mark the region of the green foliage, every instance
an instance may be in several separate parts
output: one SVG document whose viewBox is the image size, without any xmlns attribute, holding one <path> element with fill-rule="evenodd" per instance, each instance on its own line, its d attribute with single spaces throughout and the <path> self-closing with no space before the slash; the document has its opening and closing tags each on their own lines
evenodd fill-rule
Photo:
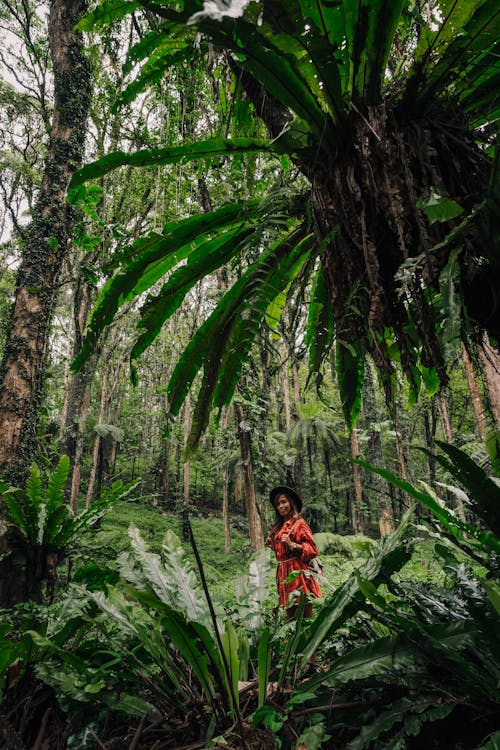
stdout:
<svg viewBox="0 0 500 750">
<path fill-rule="evenodd" d="M 428 508 L 440 523 L 440 528 L 445 530 L 451 540 L 484 564 L 488 566 L 491 554 L 500 555 L 499 528 L 500 487 L 465 452 L 452 445 L 439 441 L 435 441 L 446 455 L 437 454 L 435 458 L 451 475 L 455 479 L 466 488 L 469 494 L 466 499 L 477 515 L 493 533 L 485 531 L 479 524 L 463 521 L 438 498 L 434 493 L 424 492 L 407 482 L 403 482 L 389 472 L 371 466 L 365 462 L 359 460 L 360 465 L 382 476 Z"/>
<path fill-rule="evenodd" d="M 45 491 L 42 485 L 40 470 L 35 463 L 31 467 L 25 490 L 10 487 L 6 482 L 0 481 L 0 493 L 7 510 L 6 520 L 15 528 L 17 540 L 22 545 L 30 548 L 39 547 L 48 551 L 64 551 L 69 542 L 84 529 L 93 525 L 111 505 L 131 489 L 120 482 L 116 482 L 96 499 L 89 508 L 75 515 L 65 501 L 64 490 L 69 471 L 69 459 L 65 456 L 61 456 L 57 468 L 50 476 Z"/>
<path fill-rule="evenodd" d="M 164 21 L 133 46 L 123 71 L 130 73 L 138 62 L 144 62 L 140 73 L 118 99 L 125 104 L 189 56 L 203 56 L 207 40 L 230 56 L 235 98 L 228 104 L 226 92 L 221 93 L 220 110 L 244 127 L 232 139 L 217 134 L 207 139 L 126 153 L 118 150 L 83 168 L 72 178 L 74 190 L 85 180 L 99 178 L 120 166 L 155 166 L 254 153 L 286 155 L 319 190 L 324 181 L 323 168 L 348 141 L 354 119 L 360 118 L 380 142 L 370 109 L 404 113 L 403 119 L 431 117 L 436 106 L 465 112 L 473 126 L 494 122 L 500 113 L 494 91 L 499 76 L 494 62 L 498 54 L 499 23 L 493 0 L 472 0 L 466 4 L 442 2 L 434 6 L 425 22 L 419 7 L 401 1 L 365 0 L 336 3 L 274 0 L 244 5 L 238 10 L 193 1 L 182 5 L 156 4 L 153 11 Z M 157 296 L 146 299 L 131 360 L 140 358 L 195 284 L 229 261 L 248 262 L 247 249 L 252 245 L 262 257 L 250 265 L 204 321 L 179 360 L 169 385 L 171 415 L 177 414 L 200 369 L 203 373 L 185 457 L 191 456 L 208 424 L 209 411 L 229 403 L 251 346 L 264 320 L 280 319 L 285 292 L 298 275 L 311 273 L 319 249 L 310 232 L 312 207 L 313 226 L 329 222 L 318 213 L 314 193 L 309 207 L 304 201 L 280 223 L 267 216 L 275 231 L 257 234 L 258 208 L 250 201 L 243 220 L 239 204 L 168 224 L 163 234 L 140 239 L 117 258 L 118 270 L 102 289 L 77 366 L 88 357 L 104 327 L 112 321 L 122 304 L 139 296 L 184 260 L 188 263 L 174 271 Z M 310 373 L 321 386 L 321 369 L 336 337 L 338 383 L 347 427 L 351 430 L 359 417 L 365 355 L 370 352 L 385 372 L 388 392 L 392 388 L 393 362 L 402 363 L 416 399 L 423 379 L 430 393 L 447 378 L 441 361 L 461 335 L 465 312 L 462 302 L 463 260 L 459 255 L 465 226 L 480 209 L 474 209 L 459 226 L 456 221 L 466 209 L 434 185 L 419 186 L 420 202 L 413 201 L 419 236 L 443 221 L 451 225 L 445 238 L 438 232 L 438 246 L 448 259 L 428 291 L 416 294 L 422 283 L 420 249 L 405 247 L 404 256 L 412 265 L 412 285 L 401 293 L 385 271 L 376 283 L 385 287 L 375 293 L 372 276 L 378 274 L 379 259 L 365 262 L 372 300 L 370 311 L 360 309 L 365 276 L 341 291 L 351 308 L 334 314 L 332 302 L 340 292 L 329 288 L 328 257 L 347 251 L 342 236 L 351 234 L 367 256 L 366 224 L 352 233 L 350 226 L 321 227 L 322 247 L 310 299 L 306 337 L 310 358 Z M 276 109 L 284 123 L 270 141 L 255 135 L 248 126 L 249 99 L 260 110 L 257 91 L 264 93 L 270 103 L 269 124 Z M 139 9 L 140 3 L 109 2 L 94 10 L 80 28 L 103 27 Z M 491 200 L 481 219 L 486 226 L 495 210 Z M 438 318 L 439 342 L 434 329 L 434 317 Z M 232 131 L 221 122 L 219 133 Z M 407 231 L 390 226 L 390 233 Z"/>
<path fill-rule="evenodd" d="M 88 180 L 100 177 L 121 166 L 127 165 L 140 167 L 149 166 L 154 167 L 206 158 L 212 158 L 227 154 L 269 151 L 274 153 L 277 149 L 267 141 L 260 139 L 213 139 L 206 141 L 199 141 L 189 145 L 185 144 L 168 148 L 154 149 L 146 149 L 132 154 L 123 152 L 115 152 L 91 164 L 86 165 L 74 173 L 70 184 L 69 193 L 70 201 L 72 198 L 72 190 Z"/>
</svg>

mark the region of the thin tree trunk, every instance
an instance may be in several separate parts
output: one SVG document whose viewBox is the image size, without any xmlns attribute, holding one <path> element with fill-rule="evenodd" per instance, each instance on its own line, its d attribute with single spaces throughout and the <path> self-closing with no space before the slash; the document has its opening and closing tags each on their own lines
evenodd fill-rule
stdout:
<svg viewBox="0 0 500 750">
<path fill-rule="evenodd" d="M 436 397 L 440 416 L 446 441 L 446 442 L 451 444 L 453 441 L 453 436 L 447 401 L 445 393 L 441 388 Z M 465 512 L 462 499 L 457 495 L 452 495 L 449 491 L 447 494 L 449 502 L 455 502 L 457 511 L 457 514 L 461 521 L 465 521 Z"/>
<path fill-rule="evenodd" d="M 292 366 L 292 375 L 293 385 L 294 403 L 295 413 L 298 420 L 300 414 L 301 396 L 300 384 L 299 379 L 299 373 L 297 365 L 295 362 Z"/>
<path fill-rule="evenodd" d="M 71 238 L 75 214 L 66 199 L 67 186 L 72 175 L 82 160 L 91 87 L 91 74 L 89 62 L 85 56 L 81 34 L 73 28 L 86 9 L 85 0 L 52 0 L 49 13 L 48 34 L 54 73 L 54 108 L 44 173 L 31 223 L 27 229 L 21 264 L 18 270 L 15 297 L 10 319 L 3 359 L 0 369 L 0 472 L 17 484 L 22 482 L 29 465 L 36 455 L 37 434 L 43 390 L 45 364 L 50 328 L 57 289 L 63 263 Z"/>
<path fill-rule="evenodd" d="M 159 475 L 160 505 L 166 508 L 168 504 L 169 496 L 170 473 L 169 470 L 169 461 L 171 449 L 171 435 L 169 434 L 168 438 L 161 441 L 159 469 Z"/>
<path fill-rule="evenodd" d="M 371 363 L 367 358 L 365 369 L 365 378 L 363 388 L 363 411 L 368 431 L 367 456 L 370 463 L 383 469 L 384 463 L 380 430 L 377 426 L 380 422 L 380 416 L 377 404 L 372 367 Z M 394 530 L 394 522 L 388 484 L 378 474 L 370 473 L 369 478 L 369 484 L 374 490 L 374 498 L 380 536 L 385 536 Z"/>
<path fill-rule="evenodd" d="M 436 461 L 433 454 L 436 426 L 436 418 L 434 401 L 431 401 L 431 406 L 430 410 L 425 404 L 423 414 L 425 435 L 426 439 L 426 445 L 430 452 L 428 455 L 429 473 L 431 485 L 435 488 L 436 486 Z M 429 410 L 431 414 L 431 421 L 429 418 Z"/>
<path fill-rule="evenodd" d="M 462 341 L 461 347 L 463 359 L 474 411 L 479 436 L 482 442 L 486 442 L 486 438 L 487 426 L 485 413 L 473 364 L 466 346 Z"/>
<path fill-rule="evenodd" d="M 183 462 L 183 503 L 182 526 L 182 537 L 185 542 L 189 539 L 189 514 L 190 492 L 190 460 Z M 190 394 L 188 391 L 184 404 L 184 448 L 187 444 L 191 426 L 191 407 Z"/>
<path fill-rule="evenodd" d="M 101 439 L 100 435 L 96 435 L 93 446 L 93 450 L 92 463 L 88 483 L 86 499 L 86 507 L 88 508 L 92 502 L 94 494 L 94 490 L 99 460 Z M 100 405 L 98 423 L 103 423 L 107 412 L 108 396 L 108 371 L 104 367 L 102 376 Z"/>
<path fill-rule="evenodd" d="M 289 374 L 288 365 L 288 361 L 283 366 L 282 370 L 283 382 L 282 380 L 283 388 L 284 403 L 285 419 L 285 423 L 286 431 L 289 432 L 291 428 L 292 422 L 291 414 L 290 391 Z"/>
<path fill-rule="evenodd" d="M 70 506 L 75 509 L 77 503 L 81 470 L 81 465 L 84 449 L 84 440 L 90 402 L 91 386 L 97 363 L 102 349 L 103 339 L 101 338 L 98 347 L 90 359 L 85 362 L 81 369 L 70 377 L 67 404 L 66 423 L 62 438 L 62 450 L 70 459 L 70 470 L 68 481 L 70 488 Z M 79 278 L 75 291 L 73 310 L 73 322 L 74 338 L 71 359 L 75 357 L 80 350 L 83 339 L 83 334 L 92 303 L 92 287 L 84 280 Z"/>
<path fill-rule="evenodd" d="M 223 484 L 222 515 L 225 543 L 224 550 L 226 554 L 230 552 L 231 548 L 230 523 L 229 520 L 229 499 L 230 477 L 229 465 L 227 461 L 225 462 L 223 476 Z M 222 421 L 222 427 L 226 434 L 229 426 L 230 412 L 230 408 L 225 406 Z"/>
<path fill-rule="evenodd" d="M 390 413 L 395 435 L 396 451 L 398 468 L 399 478 L 404 481 L 407 479 L 406 460 L 403 437 L 397 413 L 396 405 L 393 402 L 390 406 Z M 397 491 L 397 494 L 401 512 L 403 506 L 409 506 L 409 501 L 408 497 L 403 491 Z"/>
<path fill-rule="evenodd" d="M 63 386 L 64 398 L 63 406 L 61 412 L 59 438 L 62 445 L 64 436 L 67 425 L 70 395 L 70 387 L 72 376 L 70 371 L 70 367 L 73 356 L 73 350 L 74 334 L 71 323 L 70 325 L 68 335 L 65 359 L 64 376 Z"/>
<path fill-rule="evenodd" d="M 362 509 L 363 497 L 361 480 L 360 467 L 357 463 L 353 463 L 354 501 L 351 506 L 351 521 L 355 532 L 361 534 L 365 533 L 363 511 Z M 354 460 L 358 459 L 360 454 L 359 449 L 359 444 L 357 434 L 357 430 L 353 429 L 350 436 L 351 451 L 351 455 Z"/>
<path fill-rule="evenodd" d="M 263 546 L 263 535 L 261 522 L 257 507 L 256 493 L 251 450 L 251 439 L 250 432 L 242 428 L 244 421 L 244 413 L 241 404 L 235 401 L 234 406 L 234 411 L 236 417 L 242 467 L 246 515 L 248 520 L 250 542 L 253 549 L 257 549 Z"/>
<path fill-rule="evenodd" d="M 444 392 L 441 388 L 436 396 L 439 412 L 446 442 L 451 443 L 453 442 L 453 436 L 451 424 L 446 397 Z"/>
</svg>

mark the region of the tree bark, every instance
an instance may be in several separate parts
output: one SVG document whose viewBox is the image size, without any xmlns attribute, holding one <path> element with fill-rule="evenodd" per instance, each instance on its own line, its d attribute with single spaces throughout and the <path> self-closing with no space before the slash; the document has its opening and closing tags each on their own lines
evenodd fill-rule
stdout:
<svg viewBox="0 0 500 750">
<path fill-rule="evenodd" d="M 405 450 L 403 438 L 395 403 L 392 403 L 389 408 L 395 436 L 396 451 L 399 477 L 403 481 L 407 480 L 406 461 Z M 400 507 L 400 514 L 402 511 L 402 506 L 409 506 L 409 501 L 408 496 L 403 492 L 398 490 L 396 493 L 397 495 Z"/>
<path fill-rule="evenodd" d="M 363 501 L 360 467 L 357 463 L 353 463 L 354 500 L 351 506 L 351 521 L 354 531 L 359 534 L 364 534 L 365 531 L 362 505 Z M 358 459 L 360 455 L 358 438 L 356 429 L 353 429 L 350 436 L 351 451 L 351 455 L 354 460 Z"/>
<path fill-rule="evenodd" d="M 251 448 L 251 436 L 249 430 L 243 429 L 244 419 L 244 413 L 242 405 L 236 401 L 234 403 L 234 410 L 237 423 L 237 428 L 242 466 L 245 506 L 249 527 L 249 532 L 250 542 L 253 549 L 257 549 L 263 546 L 263 535 L 261 522 L 257 507 L 256 493 Z"/>
<path fill-rule="evenodd" d="M 377 405 L 372 366 L 368 358 L 365 364 L 365 378 L 363 386 L 363 412 L 368 432 L 367 455 L 368 461 L 375 466 L 384 468 L 384 462 L 381 437 L 379 425 L 380 421 L 380 415 Z M 378 474 L 370 473 L 369 484 L 373 489 L 380 536 L 383 537 L 394 530 L 394 522 L 389 490 L 386 482 Z"/>
<path fill-rule="evenodd" d="M 291 414 L 290 393 L 289 373 L 288 368 L 288 361 L 284 363 L 282 370 L 283 379 L 282 383 L 283 387 L 284 405 L 285 419 L 285 423 L 286 431 L 289 432 L 291 428 L 292 424 Z"/>
<path fill-rule="evenodd" d="M 94 353 L 77 372 L 70 376 L 67 403 L 66 424 L 63 432 L 62 445 L 62 452 L 70 458 L 70 470 L 68 481 L 70 488 L 70 505 L 74 510 L 77 504 L 81 472 L 81 463 L 83 458 L 85 433 L 89 409 L 92 382 L 96 367 L 107 331 L 105 330 Z M 73 322 L 74 338 L 71 359 L 73 360 L 80 350 L 83 339 L 83 334 L 92 303 L 92 288 L 85 280 L 79 279 L 76 285 L 73 309 Z"/>
<path fill-rule="evenodd" d="M 482 341 L 479 345 L 479 355 L 482 365 L 486 381 L 488 393 L 488 398 L 492 413 L 495 422 L 496 430 L 500 430 L 500 354 L 491 344 L 487 336 L 484 336 Z"/>
<path fill-rule="evenodd" d="M 440 389 L 436 396 L 440 416 L 446 441 L 451 444 L 453 441 L 453 434 L 446 396 L 444 390 Z M 461 521 L 466 521 L 464 507 L 462 499 L 457 495 L 447 492 L 448 502 L 454 502 L 456 506 L 457 514 Z"/>
<path fill-rule="evenodd" d="M 430 452 L 428 456 L 429 472 L 431 485 L 436 489 L 436 461 L 433 454 L 437 419 L 436 417 L 434 401 L 431 401 L 431 405 L 429 409 L 427 406 L 427 402 L 424 406 L 424 412 L 423 416 L 424 420 L 424 426 L 426 441 L 426 445 Z M 429 412 L 431 416 L 429 420 Z"/>
<path fill-rule="evenodd" d="M 190 492 L 190 460 L 183 462 L 183 501 L 182 524 L 182 537 L 184 541 L 189 541 L 189 514 Z M 184 406 L 184 446 L 188 445 L 187 444 L 191 427 L 191 408 L 190 393 L 188 392 L 185 399 Z"/>
<path fill-rule="evenodd" d="M 443 390 L 441 388 L 436 396 L 437 403 L 446 442 L 451 443 L 453 442 L 453 434 L 451 424 L 446 396 Z"/>
<path fill-rule="evenodd" d="M 223 474 L 223 488 L 222 511 L 222 516 L 225 542 L 224 549 L 226 554 L 230 552 L 231 548 L 230 523 L 229 520 L 229 500 L 230 474 L 228 461 L 225 462 Z M 225 435 L 229 427 L 230 411 L 229 407 L 224 407 L 224 411 L 222 421 L 222 427 Z"/>
<path fill-rule="evenodd" d="M 486 442 L 487 425 L 486 421 L 486 417 L 476 376 L 473 364 L 466 346 L 462 343 L 461 347 L 464 364 L 475 416 L 479 436 L 482 442 Z"/>
<path fill-rule="evenodd" d="M 31 224 L 26 231 L 21 264 L 18 271 L 15 296 L 0 373 L 0 472 L 16 483 L 22 483 L 29 465 L 36 455 L 36 442 L 43 388 L 44 365 L 56 293 L 64 258 L 70 242 L 75 213 L 66 200 L 66 190 L 71 176 L 82 160 L 91 88 L 91 69 L 85 54 L 81 34 L 73 28 L 86 9 L 86 0 L 51 0 L 48 32 L 54 75 L 54 108 L 44 173 Z"/>
<path fill-rule="evenodd" d="M 94 494 L 94 489 L 99 462 L 100 449 L 102 438 L 97 434 L 94 441 L 93 447 L 92 464 L 89 477 L 86 500 L 86 507 L 88 508 L 92 502 Z M 104 367 L 102 376 L 100 405 L 98 423 L 102 423 L 106 420 L 108 400 L 108 370 Z"/>
</svg>

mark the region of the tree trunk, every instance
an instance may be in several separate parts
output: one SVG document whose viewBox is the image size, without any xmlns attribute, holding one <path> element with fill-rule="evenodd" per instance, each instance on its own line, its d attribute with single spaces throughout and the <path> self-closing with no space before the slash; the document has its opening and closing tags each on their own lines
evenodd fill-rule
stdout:
<svg viewBox="0 0 500 750">
<path fill-rule="evenodd" d="M 380 429 L 380 416 L 377 403 L 371 362 L 367 359 L 365 366 L 365 378 L 363 386 L 363 412 L 368 432 L 367 454 L 368 462 L 377 467 L 384 468 L 384 462 Z M 378 474 L 370 473 L 368 482 L 373 489 L 380 536 L 383 537 L 394 530 L 394 523 L 389 490 L 386 482 Z"/>
<path fill-rule="evenodd" d="M 365 533 L 363 511 L 362 507 L 363 501 L 360 467 L 357 463 L 353 463 L 354 498 L 354 500 L 351 505 L 351 523 L 355 532 L 361 534 Z M 359 445 L 356 428 L 351 433 L 350 437 L 351 451 L 351 456 L 356 461 L 359 457 Z"/>
<path fill-rule="evenodd" d="M 88 483 L 86 502 L 87 509 L 92 502 L 94 495 L 94 490 L 98 467 L 99 463 L 100 447 L 102 440 L 100 436 L 96 435 L 93 446 L 93 452 L 92 463 Z M 108 370 L 104 367 L 102 376 L 100 405 L 98 423 L 103 423 L 106 418 L 108 399 Z"/>
<path fill-rule="evenodd" d="M 406 460 L 403 437 L 398 417 L 397 410 L 395 403 L 390 404 L 390 414 L 395 435 L 396 451 L 398 468 L 399 478 L 404 481 L 407 479 Z M 408 496 L 404 492 L 397 490 L 397 495 L 401 514 L 403 506 L 409 506 L 409 501 Z"/>
<path fill-rule="evenodd" d="M 500 431 L 500 354 L 490 343 L 487 336 L 484 337 L 479 347 L 479 355 L 482 364 L 487 386 L 488 394 L 488 398 L 497 431 Z"/>
<path fill-rule="evenodd" d="M 436 461 L 433 454 L 437 420 L 436 418 L 435 405 L 434 401 L 431 401 L 431 408 L 427 408 L 427 402 L 424 406 L 424 426 L 426 441 L 426 445 L 430 452 L 428 456 L 429 472 L 431 485 L 436 489 Z M 431 419 L 429 419 L 429 411 L 431 415 Z"/>
<path fill-rule="evenodd" d="M 242 467 L 246 515 L 248 520 L 250 542 L 253 549 L 257 549 L 263 546 L 263 535 L 261 522 L 257 507 L 256 493 L 251 448 L 251 436 L 249 430 L 243 429 L 244 421 L 244 414 L 242 405 L 235 400 L 234 405 L 235 418 L 236 417 Z"/>
<path fill-rule="evenodd" d="M 189 514 L 190 492 L 190 460 L 183 462 L 183 500 L 182 523 L 182 537 L 184 541 L 189 541 Z M 188 392 L 185 399 L 184 406 L 184 446 L 188 445 L 187 444 L 191 427 L 191 408 L 190 393 Z"/>
<path fill-rule="evenodd" d="M 229 521 L 229 499 L 230 477 L 229 465 L 226 460 L 224 467 L 223 476 L 223 486 L 222 515 L 225 543 L 224 550 L 227 555 L 231 549 L 230 522 Z M 230 412 L 229 407 L 224 407 L 224 411 L 222 421 L 222 427 L 226 435 L 229 426 Z"/>
<path fill-rule="evenodd" d="M 21 264 L 18 270 L 15 297 L 9 323 L 7 339 L 0 371 L 0 472 L 16 483 L 22 483 L 28 466 L 36 455 L 36 442 L 43 388 L 44 365 L 54 304 L 63 261 L 71 240 L 74 212 L 65 199 L 69 179 L 82 160 L 91 87 L 91 69 L 84 52 L 81 34 L 73 28 L 86 9 L 85 0 L 51 0 L 48 33 L 54 73 L 54 108 L 44 173 L 31 224 L 27 229 Z"/>
<path fill-rule="evenodd" d="M 453 434 L 451 424 L 446 396 L 442 388 L 440 389 L 436 396 L 437 403 L 446 442 L 451 443 L 453 442 Z"/>
<path fill-rule="evenodd" d="M 443 389 L 440 389 L 436 396 L 438 407 L 446 442 L 451 444 L 453 441 L 453 436 L 447 401 L 445 393 Z M 464 507 L 462 499 L 458 495 L 454 495 L 450 492 L 447 493 L 448 502 L 454 502 L 457 510 L 457 514 L 461 521 L 466 521 Z"/>
<path fill-rule="evenodd" d="M 81 471 L 81 465 L 84 449 L 84 439 L 90 403 L 90 398 L 92 381 L 105 337 L 108 332 L 104 332 L 97 349 L 90 359 L 86 361 L 79 371 L 70 376 L 67 403 L 66 423 L 62 440 L 62 452 L 70 458 L 70 470 L 68 481 L 70 488 L 70 505 L 74 510 L 77 504 Z M 73 307 L 73 318 L 74 340 L 70 359 L 74 359 L 81 348 L 85 326 L 92 305 L 92 289 L 86 281 L 80 278 L 77 282 Z"/>
<path fill-rule="evenodd" d="M 282 383 L 283 387 L 284 404 L 285 418 L 285 423 L 286 431 L 289 432 L 291 428 L 292 422 L 291 415 L 290 392 L 289 374 L 288 365 L 288 361 L 284 363 L 282 370 L 283 379 Z"/>
<path fill-rule="evenodd" d="M 171 435 L 169 434 L 168 438 L 161 441 L 159 464 L 159 500 L 160 506 L 166 509 L 168 505 L 169 497 L 170 471 L 169 473 L 169 461 L 171 449 Z"/>
<path fill-rule="evenodd" d="M 485 413 L 473 364 L 466 346 L 462 343 L 461 347 L 464 364 L 475 416 L 479 436 L 482 442 L 486 442 L 487 425 Z"/>
<path fill-rule="evenodd" d="M 293 393 L 294 395 L 294 409 L 296 418 L 299 419 L 300 412 L 301 398 L 301 394 L 299 376 L 298 368 L 296 362 L 292 366 Z"/>
</svg>

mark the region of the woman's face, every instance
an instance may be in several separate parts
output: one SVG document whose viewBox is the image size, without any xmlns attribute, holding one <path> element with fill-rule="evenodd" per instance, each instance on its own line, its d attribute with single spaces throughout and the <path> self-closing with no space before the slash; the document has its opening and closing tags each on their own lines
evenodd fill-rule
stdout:
<svg viewBox="0 0 500 750">
<path fill-rule="evenodd" d="M 289 499 L 286 495 L 282 494 L 277 497 L 275 503 L 275 507 L 278 514 L 283 518 L 287 518 L 291 515 L 292 511 L 292 507 L 291 503 Z"/>
</svg>

